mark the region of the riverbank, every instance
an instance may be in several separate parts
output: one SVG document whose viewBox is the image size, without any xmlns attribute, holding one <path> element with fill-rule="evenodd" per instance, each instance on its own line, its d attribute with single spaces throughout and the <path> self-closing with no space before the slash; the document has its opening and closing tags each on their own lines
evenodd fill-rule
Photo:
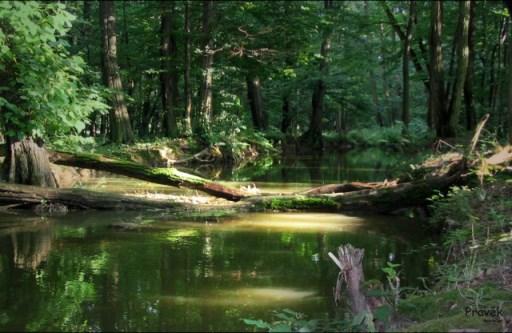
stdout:
<svg viewBox="0 0 512 333">
<path fill-rule="evenodd" d="M 468 332 L 471 328 L 480 331 L 508 332 L 512 329 L 512 180 L 508 177 L 501 177 L 474 189 L 464 188 L 454 188 L 446 195 L 435 198 L 432 207 L 433 215 L 430 221 L 433 228 L 440 232 L 440 241 L 436 246 L 442 250 L 438 253 L 439 262 L 433 262 L 437 267 L 431 283 L 426 290 L 416 291 L 403 299 L 398 306 L 398 321 L 403 325 L 402 330 L 412 332 L 441 332 L 455 329 Z"/>
</svg>

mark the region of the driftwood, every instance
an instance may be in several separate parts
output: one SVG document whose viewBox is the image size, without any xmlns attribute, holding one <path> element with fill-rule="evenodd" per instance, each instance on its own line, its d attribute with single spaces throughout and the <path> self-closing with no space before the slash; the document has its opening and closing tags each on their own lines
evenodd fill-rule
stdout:
<svg viewBox="0 0 512 333">
<path fill-rule="evenodd" d="M 331 184 L 325 185 L 308 190 L 303 193 L 307 195 L 318 194 L 343 193 L 358 191 L 363 190 L 380 189 L 384 188 L 393 187 L 397 185 L 397 181 L 392 181 L 390 182 L 386 181 L 381 182 L 371 182 L 367 183 L 363 182 L 353 182 L 338 184 Z"/>
</svg>

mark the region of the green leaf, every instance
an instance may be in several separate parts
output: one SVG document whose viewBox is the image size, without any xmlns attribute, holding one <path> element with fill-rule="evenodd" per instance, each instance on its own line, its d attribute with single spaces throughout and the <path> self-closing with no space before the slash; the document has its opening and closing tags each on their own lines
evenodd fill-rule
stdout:
<svg viewBox="0 0 512 333">
<path fill-rule="evenodd" d="M 255 320 L 247 319 L 243 319 L 244 323 L 248 325 L 255 326 L 262 329 L 266 329 L 270 328 L 270 325 L 267 323 L 261 320 Z"/>
<path fill-rule="evenodd" d="M 387 305 L 382 305 L 374 310 L 374 312 L 373 312 L 376 319 L 381 321 L 384 322 L 388 322 L 392 314 L 392 310 L 391 306 Z"/>
<path fill-rule="evenodd" d="M 292 331 L 290 326 L 286 324 L 279 324 L 270 328 L 269 332 L 290 332 Z"/>
</svg>

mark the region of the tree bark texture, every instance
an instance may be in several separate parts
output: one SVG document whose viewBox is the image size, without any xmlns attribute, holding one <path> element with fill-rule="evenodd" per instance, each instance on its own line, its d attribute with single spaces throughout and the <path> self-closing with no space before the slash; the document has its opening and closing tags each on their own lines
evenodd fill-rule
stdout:
<svg viewBox="0 0 512 333">
<path fill-rule="evenodd" d="M 409 12 L 409 16 L 405 36 L 403 43 L 403 58 L 402 63 L 403 85 L 402 110 L 402 121 L 406 128 L 408 127 L 411 118 L 410 113 L 410 88 L 409 65 L 409 61 L 411 50 L 412 37 L 413 33 L 415 16 L 415 1 L 410 1 Z"/>
<path fill-rule="evenodd" d="M 205 0 L 202 2 L 203 8 L 202 18 L 203 60 L 202 66 L 203 74 L 200 93 L 201 98 L 201 102 L 196 119 L 196 134 L 202 143 L 209 143 L 210 127 L 210 122 L 213 109 L 212 93 L 213 85 L 213 64 L 214 56 L 212 32 L 212 23 L 214 2 L 211 0 Z"/>
<path fill-rule="evenodd" d="M 474 74 L 475 52 L 475 10 L 476 2 L 471 1 L 470 6 L 470 10 L 468 40 L 468 47 L 469 53 L 468 68 L 464 88 L 464 99 L 466 118 L 466 128 L 469 132 L 474 129 L 477 121 L 473 95 Z"/>
<path fill-rule="evenodd" d="M 442 39 L 442 2 L 437 0 L 431 2 L 431 20 L 430 43 L 430 103 L 432 121 L 435 125 L 437 137 L 442 137 L 444 135 L 442 123 L 448 121 L 445 118 L 446 115 L 444 73 L 443 62 Z"/>
<path fill-rule="evenodd" d="M 161 1 L 161 40 L 160 44 L 161 68 L 160 79 L 162 108 L 163 106 L 164 132 L 165 136 L 173 138 L 177 136 L 177 126 L 176 117 L 174 109 L 174 91 L 177 83 L 176 76 L 175 60 L 176 54 L 176 43 L 173 33 L 172 18 L 174 2 Z"/>
<path fill-rule="evenodd" d="M 469 47 L 468 43 L 469 25 L 470 1 L 459 1 L 459 19 L 460 35 L 459 42 L 457 46 L 457 69 L 452 93 L 447 118 L 448 122 L 443 124 L 443 137 L 455 137 L 457 134 L 457 129 L 459 122 L 460 112 L 462 105 L 463 92 L 466 78 L 469 60 Z"/>
<path fill-rule="evenodd" d="M 46 187 L 57 187 L 57 183 L 54 175 L 51 170 L 48 153 L 44 148 L 35 142 L 29 137 L 22 140 L 14 140 L 7 137 L 6 148 L 6 157 L 3 165 L 4 177 L 7 182 L 12 183 L 31 185 Z"/>
<path fill-rule="evenodd" d="M 190 36 L 191 32 L 190 27 L 190 14 L 189 1 L 187 0 L 184 3 L 185 9 L 184 28 L 185 32 L 184 53 L 184 83 L 185 109 L 185 131 L 187 135 L 192 135 L 192 95 L 190 85 L 190 73 L 191 59 Z"/>
<path fill-rule="evenodd" d="M 103 76 L 104 84 L 111 90 L 110 103 L 111 105 L 109 135 L 111 141 L 117 143 L 127 143 L 132 142 L 134 138 L 132 130 L 129 116 L 124 98 L 121 78 L 117 61 L 117 46 L 115 22 L 114 5 L 114 1 L 100 1 L 100 19 L 102 34 L 102 42 Z"/>
</svg>

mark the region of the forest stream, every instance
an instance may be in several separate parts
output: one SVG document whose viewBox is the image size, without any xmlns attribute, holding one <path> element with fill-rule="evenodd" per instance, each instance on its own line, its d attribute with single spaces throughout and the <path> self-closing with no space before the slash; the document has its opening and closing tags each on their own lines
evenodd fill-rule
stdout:
<svg viewBox="0 0 512 333">
<path fill-rule="evenodd" d="M 83 211 L 52 217 L 39 217 L 22 213 L 0 214 L 0 331 L 36 330 L 139 331 L 230 331 L 251 330 L 243 323 L 242 318 L 271 319 L 272 310 L 290 309 L 304 313 L 313 318 L 325 318 L 343 315 L 343 308 L 335 307 L 332 294 L 338 271 L 326 254 L 346 242 L 365 249 L 364 267 L 366 280 L 386 281 L 382 269 L 388 262 L 399 263 L 403 286 L 421 287 L 421 277 L 427 277 L 432 260 L 432 253 L 424 246 L 430 241 L 414 219 L 395 216 L 358 215 L 354 216 L 324 213 L 248 213 L 218 218 L 170 217 L 161 212 L 105 212 Z M 324 183 L 339 183 L 345 181 L 376 181 L 389 178 L 418 160 L 416 156 L 374 150 L 352 151 L 342 155 L 326 155 L 322 158 L 293 158 L 281 159 L 263 169 L 213 170 L 223 182 L 235 187 L 250 184 L 266 192 L 296 191 Z M 101 191 L 136 192 L 161 192 L 172 188 L 119 177 L 101 175 L 83 182 L 78 186 Z M 126 224 L 131 228 L 119 228 Z"/>
</svg>

